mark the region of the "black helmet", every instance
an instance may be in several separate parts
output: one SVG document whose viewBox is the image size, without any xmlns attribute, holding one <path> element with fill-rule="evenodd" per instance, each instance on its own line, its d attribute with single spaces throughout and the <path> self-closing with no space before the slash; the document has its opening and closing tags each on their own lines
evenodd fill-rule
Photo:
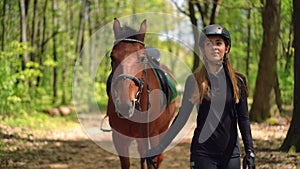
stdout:
<svg viewBox="0 0 300 169">
<path fill-rule="evenodd" d="M 225 44 L 229 46 L 229 50 L 230 52 L 231 41 L 230 32 L 229 34 L 228 30 L 221 26 L 217 24 L 214 24 L 210 25 L 206 27 L 202 30 L 202 32 L 200 36 L 200 46 L 202 46 L 204 41 L 205 40 L 207 36 L 215 35 L 219 35 L 225 40 Z"/>
</svg>

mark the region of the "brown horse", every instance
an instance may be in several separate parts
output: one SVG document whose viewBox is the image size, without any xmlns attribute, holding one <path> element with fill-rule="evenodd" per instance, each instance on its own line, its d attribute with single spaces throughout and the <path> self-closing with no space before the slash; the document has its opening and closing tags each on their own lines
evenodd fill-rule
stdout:
<svg viewBox="0 0 300 169">
<path fill-rule="evenodd" d="M 145 20 L 141 23 L 139 31 L 126 27 L 121 27 L 119 22 L 116 18 L 113 25 L 113 29 L 115 37 L 115 42 L 111 52 L 111 57 L 112 73 L 109 79 L 108 86 L 108 93 L 109 97 L 107 113 L 109 118 L 109 122 L 112 129 L 112 136 L 114 145 L 120 159 L 122 169 L 126 169 L 130 168 L 130 158 L 129 147 L 132 141 L 136 140 L 137 146 L 137 150 L 141 158 L 140 163 L 142 169 L 147 167 L 145 160 L 142 156 L 148 149 L 157 145 L 161 137 L 165 133 L 174 117 L 176 107 L 174 99 L 168 99 L 171 92 L 169 90 L 168 94 L 161 92 L 165 84 L 162 84 L 158 77 L 167 73 L 157 73 L 160 72 L 167 72 L 168 76 L 174 79 L 170 71 L 163 65 L 155 67 L 151 58 L 147 57 L 144 41 L 147 26 Z M 162 153 L 153 159 L 158 169 L 164 157 Z M 156 167 L 149 164 L 148 169 Z M 166 80 L 166 77 L 161 78 Z"/>
</svg>

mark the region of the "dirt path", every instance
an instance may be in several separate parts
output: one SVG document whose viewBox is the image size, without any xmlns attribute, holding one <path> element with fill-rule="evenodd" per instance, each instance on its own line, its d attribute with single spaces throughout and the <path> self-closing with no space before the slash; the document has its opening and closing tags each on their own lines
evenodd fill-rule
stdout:
<svg viewBox="0 0 300 169">
<path fill-rule="evenodd" d="M 79 125 L 62 131 L 47 131 L 42 134 L 33 134 L 30 130 L 25 128 L 13 129 L 6 126 L 0 125 L 0 135 L 1 139 L 0 150 L 0 169 L 19 168 L 39 169 L 56 168 L 87 169 L 102 168 L 104 169 L 119 168 L 118 156 L 104 150 L 97 145 L 86 136 Z M 277 149 L 281 144 L 288 128 L 288 125 L 279 125 L 273 126 L 252 124 L 253 134 L 257 157 L 256 161 L 258 169 L 296 169 L 300 168 L 300 154 L 291 154 L 279 152 Z M 175 147 L 166 152 L 165 159 L 161 168 L 162 169 L 178 168 L 179 169 L 189 169 L 189 138 L 187 138 Z M 132 159 L 132 169 L 139 169 L 139 163 L 138 159 Z"/>
</svg>

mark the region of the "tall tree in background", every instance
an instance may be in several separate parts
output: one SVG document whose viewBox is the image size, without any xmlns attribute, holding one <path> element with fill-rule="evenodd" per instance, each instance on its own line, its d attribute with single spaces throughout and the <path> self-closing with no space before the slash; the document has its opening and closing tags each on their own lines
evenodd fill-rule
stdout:
<svg viewBox="0 0 300 169">
<path fill-rule="evenodd" d="M 79 19 L 80 19 L 79 23 L 79 27 L 77 39 L 76 53 L 79 54 L 81 50 L 82 46 L 83 48 L 84 36 L 85 24 L 85 20 L 86 10 L 87 0 L 83 0 L 82 3 L 81 12 L 80 10 L 80 15 Z"/>
<path fill-rule="evenodd" d="M 31 61 L 35 61 L 35 57 L 36 53 L 35 53 L 37 50 L 37 43 L 36 43 L 38 27 L 38 1 L 36 0 L 34 0 L 33 9 L 33 16 L 32 25 L 31 42 L 31 47 L 33 47 L 33 51 L 30 54 L 30 59 Z"/>
<path fill-rule="evenodd" d="M 5 33 L 5 23 L 6 7 L 6 0 L 3 0 L 2 8 L 1 21 L 1 26 L 2 30 L 1 35 L 1 51 L 4 51 Z"/>
<path fill-rule="evenodd" d="M 292 148 L 296 150 L 296 152 L 300 152 L 300 128 L 299 124 L 300 118 L 300 38 L 299 40 L 300 34 L 300 1 L 298 0 L 293 0 L 293 11 L 294 31 L 294 47 L 295 51 L 294 60 L 294 107 L 292 120 L 286 138 L 283 143 L 281 150 L 285 151 L 289 151 L 291 147 Z"/>
<path fill-rule="evenodd" d="M 276 66 L 277 54 L 278 40 L 280 28 L 280 18 L 281 0 L 266 0 L 266 3 L 264 7 L 262 12 L 263 28 L 263 42 L 260 57 L 258 72 L 257 77 L 253 99 L 253 103 L 251 108 L 250 115 L 251 120 L 261 122 L 271 116 L 270 111 L 272 105 L 271 100 L 272 90 L 274 86 L 276 78 Z"/>
<path fill-rule="evenodd" d="M 52 1 L 53 15 L 53 25 L 54 29 L 53 38 L 53 61 L 56 62 L 57 62 L 57 42 L 56 33 L 58 32 L 57 17 L 56 15 L 57 11 L 57 4 L 56 0 L 54 0 Z M 57 71 L 57 66 L 54 66 L 53 71 L 53 96 L 52 101 L 54 104 L 57 98 Z"/>
<path fill-rule="evenodd" d="M 42 18 L 40 22 L 41 26 L 42 27 L 38 30 L 39 38 L 40 39 L 39 44 L 37 48 L 38 52 L 36 53 L 40 54 L 36 57 L 38 57 L 38 61 L 39 65 L 43 65 L 44 59 L 42 56 L 44 55 L 45 51 L 45 47 L 47 42 L 46 37 L 46 29 L 47 25 L 46 18 L 48 0 L 45 0 L 42 10 L 43 11 L 42 14 L 41 18 Z M 41 78 L 39 75 L 37 78 L 37 86 L 41 85 Z M 44 69 L 43 72 L 44 74 Z"/>
<path fill-rule="evenodd" d="M 20 13 L 20 17 L 21 35 L 21 40 L 20 40 L 25 46 L 27 42 L 27 24 L 28 12 L 29 4 L 29 0 L 19 0 Z M 28 53 L 26 50 L 23 55 L 22 65 L 22 69 L 24 70 L 29 59 L 28 57 Z"/>
</svg>

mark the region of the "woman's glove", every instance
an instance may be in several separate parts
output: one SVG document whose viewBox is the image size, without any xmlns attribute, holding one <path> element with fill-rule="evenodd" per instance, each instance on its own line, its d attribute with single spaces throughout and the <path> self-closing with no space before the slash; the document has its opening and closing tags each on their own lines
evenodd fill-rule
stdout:
<svg viewBox="0 0 300 169">
<path fill-rule="evenodd" d="M 254 163 L 255 159 L 255 155 L 253 151 L 252 150 L 248 150 L 246 153 L 246 155 L 243 160 L 243 169 L 247 169 L 247 165 L 248 167 L 248 169 L 255 169 L 255 161 Z"/>
<path fill-rule="evenodd" d="M 152 160 L 158 155 L 161 154 L 164 150 L 164 149 L 162 145 L 158 144 L 157 146 L 152 148 L 148 150 L 147 151 L 144 155 L 143 157 L 145 158 L 148 166 L 152 166 L 156 169 L 158 168 L 157 163 Z"/>
</svg>

